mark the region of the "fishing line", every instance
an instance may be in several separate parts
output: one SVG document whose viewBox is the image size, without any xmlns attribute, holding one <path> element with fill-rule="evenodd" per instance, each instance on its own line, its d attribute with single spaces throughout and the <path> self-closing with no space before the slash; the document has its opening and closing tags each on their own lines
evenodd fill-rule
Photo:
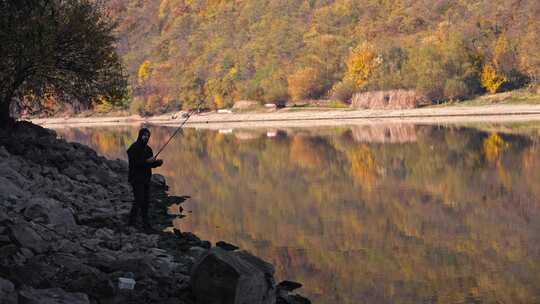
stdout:
<svg viewBox="0 0 540 304">
<path fill-rule="evenodd" d="M 200 110 L 200 107 L 204 101 L 205 100 L 201 100 L 197 105 L 196 109 L 194 109 L 188 112 L 186 118 L 181 124 L 170 137 L 167 141 L 161 148 L 154 157 L 155 158 L 157 159 L 157 157 L 169 143 L 176 135 L 182 128 L 183 126 L 195 111 L 196 110 Z"/>
</svg>

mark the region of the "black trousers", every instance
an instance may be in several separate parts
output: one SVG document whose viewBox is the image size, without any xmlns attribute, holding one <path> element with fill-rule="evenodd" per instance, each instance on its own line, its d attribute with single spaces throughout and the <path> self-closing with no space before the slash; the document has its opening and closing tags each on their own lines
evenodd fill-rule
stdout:
<svg viewBox="0 0 540 304">
<path fill-rule="evenodd" d="M 134 223 L 139 212 L 140 212 L 142 217 L 143 223 L 148 223 L 149 194 L 149 188 L 150 188 L 148 183 L 132 183 L 133 192 L 135 201 L 134 202 L 130 214 L 130 223 Z"/>
</svg>

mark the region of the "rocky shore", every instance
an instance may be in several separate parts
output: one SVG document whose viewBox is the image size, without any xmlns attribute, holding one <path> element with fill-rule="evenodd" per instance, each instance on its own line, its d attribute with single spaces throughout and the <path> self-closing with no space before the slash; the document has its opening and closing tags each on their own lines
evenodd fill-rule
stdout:
<svg viewBox="0 0 540 304">
<path fill-rule="evenodd" d="M 165 177 L 157 175 L 152 176 L 151 218 L 156 230 L 145 231 L 125 225 L 133 197 L 127 179 L 127 162 L 120 160 L 108 160 L 86 146 L 57 139 L 55 132 L 26 122 L 18 122 L 12 130 L 0 130 L 0 303 L 15 304 L 40 303 L 44 304 L 63 303 L 77 304 L 92 303 L 282 303 L 310 303 L 307 299 L 291 291 L 302 285 L 292 282 L 275 283 L 273 266 L 254 256 L 229 244 L 221 242 L 215 246 L 189 232 L 163 232 L 172 219 L 167 213 L 167 206 L 183 203 L 184 197 L 168 195 Z M 123 288 L 119 285 L 120 277 L 136 284 L 133 289 Z"/>
</svg>

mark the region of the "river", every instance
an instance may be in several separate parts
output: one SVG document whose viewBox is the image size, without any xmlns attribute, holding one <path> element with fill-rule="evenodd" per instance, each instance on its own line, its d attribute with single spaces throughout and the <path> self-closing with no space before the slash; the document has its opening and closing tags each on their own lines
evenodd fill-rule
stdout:
<svg viewBox="0 0 540 304">
<path fill-rule="evenodd" d="M 190 231 L 212 242 L 223 240 L 237 245 L 274 263 L 278 279 L 291 279 L 305 284 L 299 291 L 317 303 L 540 303 L 540 122 L 514 125 L 484 124 L 475 126 L 398 124 L 377 124 L 318 128 L 207 130 L 188 128 L 166 148 L 161 156 L 165 161 L 164 166 L 154 171 L 167 177 L 171 194 L 192 196 L 184 205 L 186 216 L 170 223 L 183 231 Z M 125 150 L 136 137 L 138 127 L 118 127 L 58 128 L 56 133 L 67 140 L 87 144 L 106 157 L 126 159 Z M 153 126 L 150 144 L 156 152 L 175 128 Z"/>
</svg>

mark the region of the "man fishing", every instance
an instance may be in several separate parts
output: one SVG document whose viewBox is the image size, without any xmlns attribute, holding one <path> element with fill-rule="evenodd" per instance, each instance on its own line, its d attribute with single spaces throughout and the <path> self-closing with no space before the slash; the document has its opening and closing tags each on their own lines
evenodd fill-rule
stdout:
<svg viewBox="0 0 540 304">
<path fill-rule="evenodd" d="M 141 128 L 139 131 L 137 140 L 129 147 L 127 151 L 129 162 L 129 171 L 128 180 L 132 187 L 135 200 L 132 207 L 129 217 L 128 225 L 133 227 L 136 223 L 136 219 L 139 212 L 141 213 L 142 220 L 144 229 L 151 229 L 148 217 L 149 198 L 150 192 L 150 186 L 149 186 L 152 174 L 152 169 L 162 165 L 163 161 L 154 157 L 152 149 L 147 145 L 150 137 L 150 131 L 146 128 Z"/>
</svg>

